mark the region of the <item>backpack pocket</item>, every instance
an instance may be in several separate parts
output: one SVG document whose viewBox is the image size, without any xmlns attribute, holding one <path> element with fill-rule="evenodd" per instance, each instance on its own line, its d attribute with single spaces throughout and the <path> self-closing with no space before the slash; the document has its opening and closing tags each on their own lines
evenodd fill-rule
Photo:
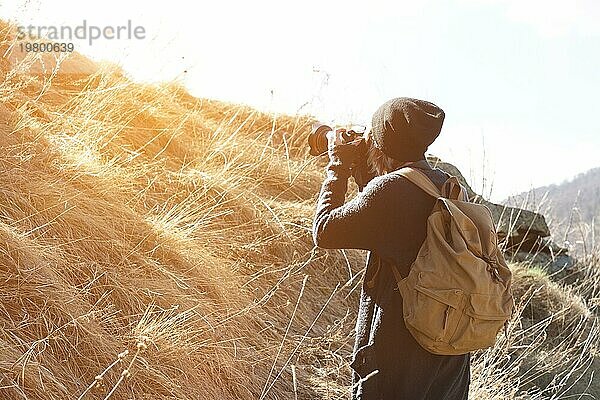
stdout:
<svg viewBox="0 0 600 400">
<path fill-rule="evenodd" d="M 503 296 L 483 294 L 472 294 L 468 297 L 469 301 L 464 310 L 464 315 L 451 340 L 450 343 L 455 349 L 460 350 L 464 349 L 468 351 L 489 347 L 494 345 L 498 333 L 505 323 L 510 317 L 510 307 L 506 305 Z"/>
<path fill-rule="evenodd" d="M 415 285 L 413 294 L 408 296 L 403 294 L 403 310 L 405 323 L 411 328 L 426 336 L 431 340 L 437 342 L 447 342 L 456 329 L 460 319 L 463 300 L 464 296 L 462 291 L 458 289 L 441 289 L 427 288 L 419 285 Z"/>
</svg>

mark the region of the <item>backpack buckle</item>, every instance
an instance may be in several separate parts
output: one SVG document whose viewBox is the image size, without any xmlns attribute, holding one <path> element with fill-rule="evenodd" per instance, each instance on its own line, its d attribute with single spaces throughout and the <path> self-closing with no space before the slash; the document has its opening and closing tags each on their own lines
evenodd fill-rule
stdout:
<svg viewBox="0 0 600 400">
<path fill-rule="evenodd" d="M 484 258 L 484 259 L 487 263 L 487 268 L 486 266 L 487 271 L 491 273 L 492 277 L 495 281 L 504 283 L 499 273 L 497 261 L 493 259 L 489 258 Z"/>
</svg>

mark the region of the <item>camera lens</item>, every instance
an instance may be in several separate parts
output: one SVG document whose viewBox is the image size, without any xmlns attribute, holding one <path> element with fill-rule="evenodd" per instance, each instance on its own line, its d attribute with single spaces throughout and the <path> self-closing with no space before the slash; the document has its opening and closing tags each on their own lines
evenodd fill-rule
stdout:
<svg viewBox="0 0 600 400">
<path fill-rule="evenodd" d="M 318 156 L 323 154 L 327 152 L 328 146 L 327 133 L 333 129 L 327 125 L 321 124 L 315 124 L 308 138 L 310 149 L 309 154 L 313 156 Z"/>
</svg>

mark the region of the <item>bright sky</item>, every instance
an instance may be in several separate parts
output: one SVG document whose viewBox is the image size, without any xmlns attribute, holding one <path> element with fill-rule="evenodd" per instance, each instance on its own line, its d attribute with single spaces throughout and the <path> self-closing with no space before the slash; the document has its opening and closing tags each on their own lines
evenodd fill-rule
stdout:
<svg viewBox="0 0 600 400">
<path fill-rule="evenodd" d="M 135 80 L 156 81 L 179 79 L 194 95 L 246 103 L 267 111 L 314 114 L 326 122 L 369 124 L 372 112 L 390 97 L 407 96 L 430 100 L 446 110 L 446 120 L 440 138 L 430 147 L 430 152 L 458 166 L 476 190 L 497 201 L 531 187 L 557 183 L 600 165 L 600 129 L 596 120 L 600 114 L 600 0 L 494 0 L 356 1 L 330 2 L 311 0 L 292 2 L 259 0 L 182 2 L 116 1 L 89 2 L 58 0 L 43 2 L 38 0 L 0 1 L 0 17 L 23 24 L 80 26 L 85 18 L 88 26 L 126 25 L 129 19 L 134 26 L 144 26 L 146 39 L 118 40 L 99 39 L 90 45 L 84 40 L 74 40 L 76 50 L 93 58 L 118 62 Z"/>
</svg>

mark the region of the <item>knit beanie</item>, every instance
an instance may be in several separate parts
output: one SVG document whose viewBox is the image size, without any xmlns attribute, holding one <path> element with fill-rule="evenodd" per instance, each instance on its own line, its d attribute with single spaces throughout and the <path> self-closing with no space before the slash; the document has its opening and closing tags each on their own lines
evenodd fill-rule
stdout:
<svg viewBox="0 0 600 400">
<path fill-rule="evenodd" d="M 374 145 L 386 155 L 399 161 L 414 161 L 422 158 L 429 145 L 436 139 L 440 132 L 445 116 L 444 111 L 431 102 L 411 98 L 401 97 L 386 101 L 373 115 L 371 135 Z"/>
</svg>

